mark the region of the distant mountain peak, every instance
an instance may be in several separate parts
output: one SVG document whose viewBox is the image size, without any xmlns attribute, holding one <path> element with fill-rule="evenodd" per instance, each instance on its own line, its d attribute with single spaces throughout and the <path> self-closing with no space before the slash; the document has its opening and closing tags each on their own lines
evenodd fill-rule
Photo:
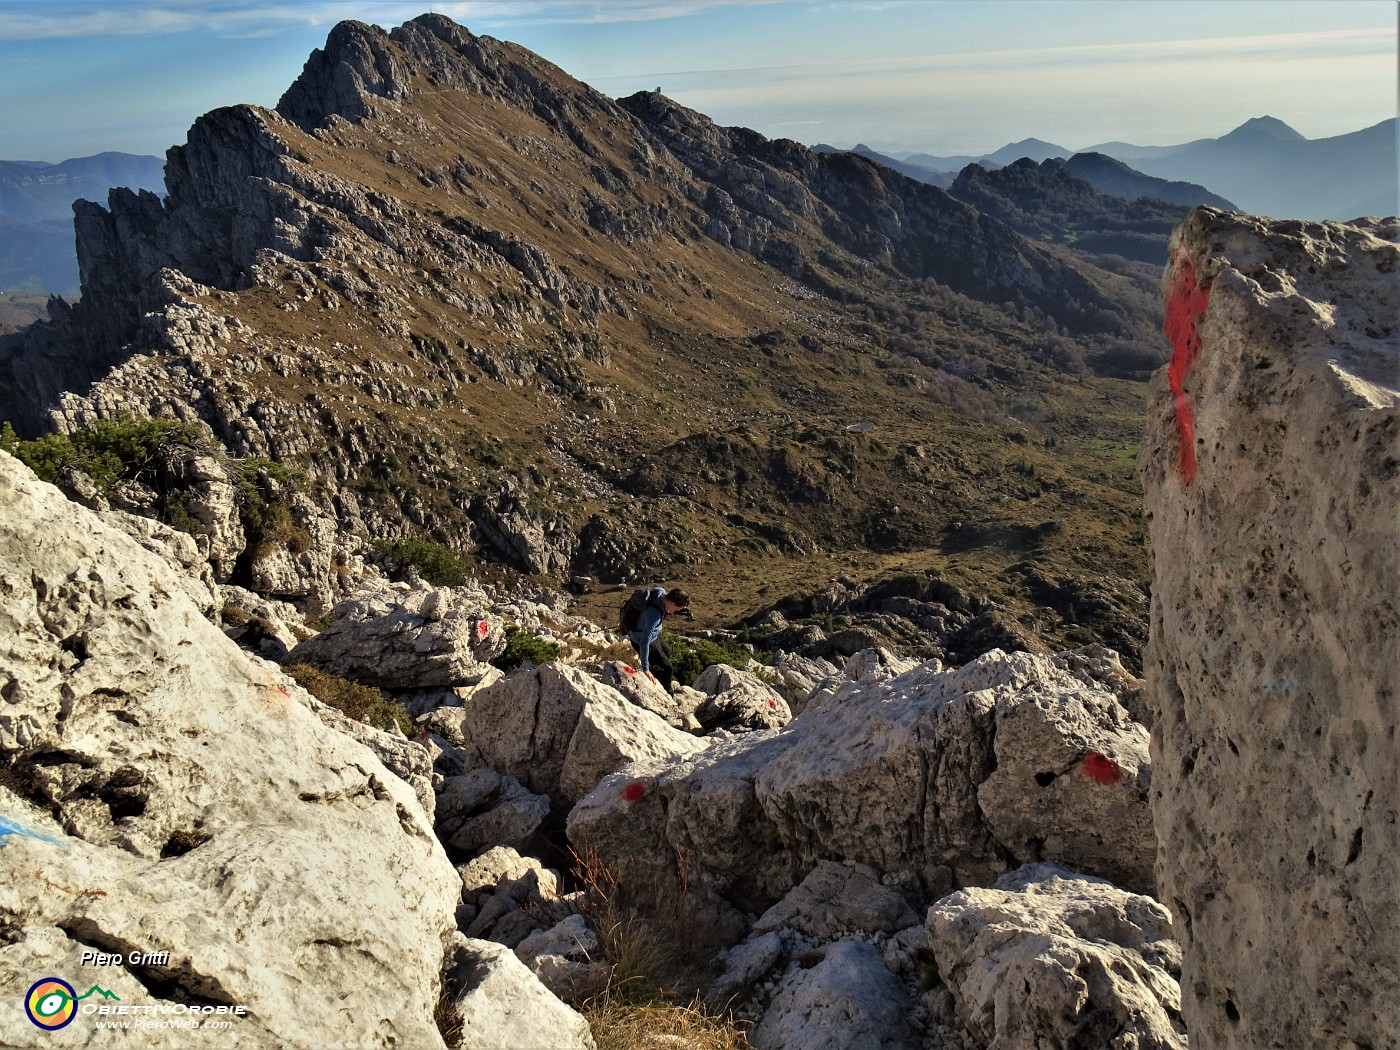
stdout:
<svg viewBox="0 0 1400 1050">
<path fill-rule="evenodd" d="M 1227 139 L 1237 137 L 1266 135 L 1281 141 L 1304 141 L 1304 136 L 1279 119 L 1266 115 L 1248 120 L 1223 137 Z"/>
</svg>

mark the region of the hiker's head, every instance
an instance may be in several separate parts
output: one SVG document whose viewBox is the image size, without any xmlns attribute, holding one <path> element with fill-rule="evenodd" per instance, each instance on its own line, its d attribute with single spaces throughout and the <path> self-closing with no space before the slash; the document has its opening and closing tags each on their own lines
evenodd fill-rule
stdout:
<svg viewBox="0 0 1400 1050">
<path fill-rule="evenodd" d="M 683 611 L 688 611 L 690 600 L 688 595 L 681 588 L 673 588 L 665 597 L 667 614 L 672 614 Z"/>
</svg>

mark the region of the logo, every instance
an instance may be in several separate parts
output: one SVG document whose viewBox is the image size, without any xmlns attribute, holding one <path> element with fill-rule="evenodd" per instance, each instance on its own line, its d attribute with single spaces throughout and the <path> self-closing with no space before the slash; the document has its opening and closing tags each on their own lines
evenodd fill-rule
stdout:
<svg viewBox="0 0 1400 1050">
<path fill-rule="evenodd" d="M 25 998 L 25 1007 L 28 1018 L 39 1028 L 50 1031 L 61 1029 L 72 1021 L 77 1012 L 76 1003 L 94 994 L 99 994 L 105 999 L 120 999 L 115 993 L 94 985 L 79 997 L 72 986 L 63 980 L 51 977 L 40 980 L 30 987 Z"/>
</svg>

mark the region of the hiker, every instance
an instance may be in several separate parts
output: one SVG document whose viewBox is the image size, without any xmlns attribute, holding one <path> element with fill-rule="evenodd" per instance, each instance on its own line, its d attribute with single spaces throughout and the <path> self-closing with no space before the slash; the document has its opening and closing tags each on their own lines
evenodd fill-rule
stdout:
<svg viewBox="0 0 1400 1050">
<path fill-rule="evenodd" d="M 639 655 L 642 671 L 669 692 L 672 686 L 673 670 L 669 647 L 660 637 L 664 619 L 669 615 L 678 614 L 690 617 L 689 596 L 679 588 L 674 588 L 668 592 L 661 586 L 637 590 L 622 606 L 620 624 Z"/>
</svg>

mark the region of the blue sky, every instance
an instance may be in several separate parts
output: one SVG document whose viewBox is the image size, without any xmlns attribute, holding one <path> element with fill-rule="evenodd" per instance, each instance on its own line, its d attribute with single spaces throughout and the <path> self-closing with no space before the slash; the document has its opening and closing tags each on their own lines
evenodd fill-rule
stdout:
<svg viewBox="0 0 1400 1050">
<path fill-rule="evenodd" d="M 1350 132 L 1397 115 L 1397 6 L 1390 0 L 779 0 L 644 0 L 607 2 L 327 0 L 126 0 L 122 2 L 0 0 L 0 159 L 57 160 L 111 150 L 155 155 L 180 142 L 198 114 L 236 102 L 273 106 L 334 23 L 347 17 L 391 27 L 431 9 L 449 15 L 475 32 L 519 42 L 614 98 L 653 87 L 719 121 L 805 142 L 942 154 L 987 152 L 1031 136 L 1074 149 L 1112 140 L 1161 145 L 1221 135 L 1253 116 L 1275 115 L 1311 139 Z"/>
</svg>

